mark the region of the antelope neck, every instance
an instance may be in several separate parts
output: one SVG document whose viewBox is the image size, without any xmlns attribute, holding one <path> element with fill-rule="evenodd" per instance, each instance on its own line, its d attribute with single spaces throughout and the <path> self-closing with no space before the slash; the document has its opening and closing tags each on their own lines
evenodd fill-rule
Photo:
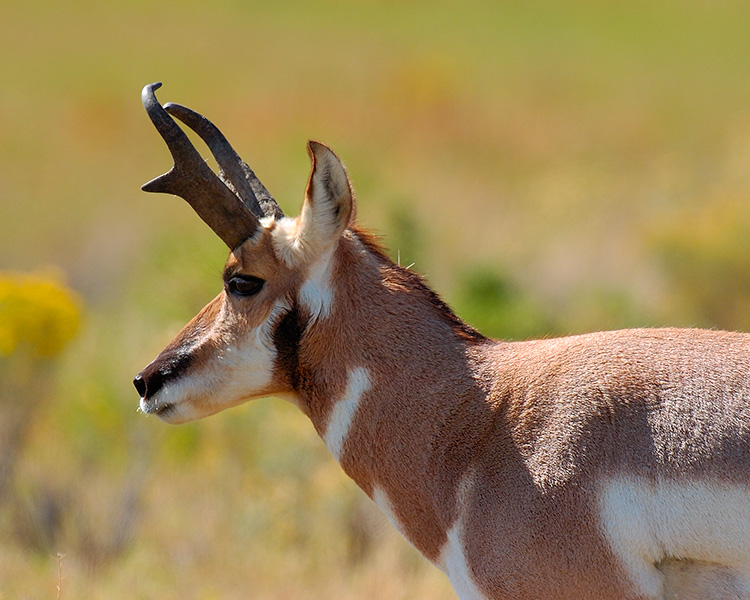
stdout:
<svg viewBox="0 0 750 600">
<path fill-rule="evenodd" d="M 381 255 L 371 253 L 362 261 L 363 242 L 355 235 L 337 249 L 337 268 L 331 313 L 309 325 L 301 340 L 298 357 L 301 407 L 345 471 L 372 498 L 377 501 L 406 537 L 433 561 L 437 561 L 449 528 L 457 517 L 457 490 L 482 433 L 480 414 L 486 410 L 486 392 L 474 379 L 469 356 L 487 340 L 460 322 L 446 306 L 414 274 L 391 263 Z M 359 269 L 346 268 L 346 263 L 359 255 Z"/>
</svg>

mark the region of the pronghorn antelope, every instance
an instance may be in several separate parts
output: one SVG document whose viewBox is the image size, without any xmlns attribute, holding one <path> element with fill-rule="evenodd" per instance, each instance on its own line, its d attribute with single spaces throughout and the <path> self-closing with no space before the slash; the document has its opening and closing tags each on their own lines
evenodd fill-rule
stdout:
<svg viewBox="0 0 750 600">
<path fill-rule="evenodd" d="M 408 540 L 447 575 L 461 599 L 569 600 L 750 599 L 750 334 L 699 330 L 637 329 L 513 343 L 490 340 L 460 320 L 416 274 L 391 262 L 372 237 L 356 227 L 353 191 L 342 163 L 332 151 L 316 141 L 308 144 L 312 165 L 300 216 L 289 218 L 212 123 L 183 105 L 158 103 L 153 83 L 143 88 L 143 106 L 172 153 L 174 168 L 143 186 L 145 191 L 177 194 L 185 199 L 231 250 L 224 271 L 224 288 L 135 379 L 142 411 L 174 424 L 200 418 L 254 398 L 271 395 L 291 400 L 308 416 L 336 460 Z M 221 168 L 217 178 L 172 118 L 177 118 L 204 139 Z"/>
</svg>

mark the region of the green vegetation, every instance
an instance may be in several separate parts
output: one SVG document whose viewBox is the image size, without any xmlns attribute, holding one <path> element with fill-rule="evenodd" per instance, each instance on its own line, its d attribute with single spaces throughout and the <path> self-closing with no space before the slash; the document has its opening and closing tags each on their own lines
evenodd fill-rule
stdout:
<svg viewBox="0 0 750 600">
<path fill-rule="evenodd" d="M 142 194 L 138 186 L 170 167 L 170 158 L 139 103 L 141 86 L 162 79 L 161 101 L 180 101 L 211 117 L 291 214 L 298 208 L 309 167 L 303 145 L 309 137 L 329 143 L 346 160 L 357 191 L 359 221 L 382 235 L 394 258 L 422 273 L 467 321 L 490 334 L 514 339 L 627 326 L 684 325 L 750 329 L 750 4 L 736 0 L 602 2 L 534 0 L 526 2 L 240 2 L 236 0 L 102 3 L 5 0 L 0 21 L 0 269 L 39 274 L 53 268 L 75 293 L 55 321 L 32 319 L 15 329 L 29 313 L 8 311 L 0 282 L 0 360 L 5 398 L 25 407 L 24 424 L 3 429 L 16 432 L 13 461 L 0 502 L 0 598 L 55 598 L 61 558 L 62 598 L 101 598 L 453 598 L 446 581 L 401 541 L 336 466 L 304 417 L 279 400 L 262 400 L 186 426 L 170 427 L 135 413 L 137 397 L 129 381 L 219 289 L 225 250 L 182 200 Z M 67 292 L 31 287 L 24 303 L 51 315 Z M 39 342 L 43 357 L 25 351 Z"/>
</svg>

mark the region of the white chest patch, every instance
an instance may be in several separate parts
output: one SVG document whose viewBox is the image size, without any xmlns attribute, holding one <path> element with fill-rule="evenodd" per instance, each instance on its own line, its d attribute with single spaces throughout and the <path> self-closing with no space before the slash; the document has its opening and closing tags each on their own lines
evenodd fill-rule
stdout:
<svg viewBox="0 0 750 600">
<path fill-rule="evenodd" d="M 349 372 L 346 389 L 343 396 L 334 404 L 323 439 L 326 445 L 335 458 L 340 461 L 344 443 L 347 437 L 362 397 L 370 388 L 370 380 L 369 371 L 363 367 L 356 367 Z"/>
<path fill-rule="evenodd" d="M 633 477 L 617 477 L 603 484 L 600 507 L 603 530 L 613 549 L 643 594 L 657 596 L 661 593 L 662 578 L 654 566 L 668 557 L 723 565 L 744 574 L 750 574 L 750 490 L 741 486 L 709 481 L 680 483 L 665 481 L 655 484 Z"/>
</svg>

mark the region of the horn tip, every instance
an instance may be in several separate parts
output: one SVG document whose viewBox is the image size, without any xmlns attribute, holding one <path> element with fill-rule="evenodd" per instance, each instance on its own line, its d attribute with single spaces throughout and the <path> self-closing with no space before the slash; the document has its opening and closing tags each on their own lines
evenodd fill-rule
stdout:
<svg viewBox="0 0 750 600">
<path fill-rule="evenodd" d="M 162 106 L 166 112 L 184 122 L 194 129 L 199 125 L 197 124 L 208 120 L 185 106 L 174 102 L 168 102 Z"/>
<path fill-rule="evenodd" d="M 148 108 L 154 104 L 157 103 L 155 95 L 155 90 L 159 89 L 163 84 L 160 82 L 154 82 L 143 87 L 141 94 L 141 99 L 144 106 Z"/>
<path fill-rule="evenodd" d="M 187 112 L 189 112 L 189 109 L 182 105 L 174 102 L 168 102 L 163 105 L 163 107 L 170 115 L 175 116 L 179 118 Z"/>
</svg>

